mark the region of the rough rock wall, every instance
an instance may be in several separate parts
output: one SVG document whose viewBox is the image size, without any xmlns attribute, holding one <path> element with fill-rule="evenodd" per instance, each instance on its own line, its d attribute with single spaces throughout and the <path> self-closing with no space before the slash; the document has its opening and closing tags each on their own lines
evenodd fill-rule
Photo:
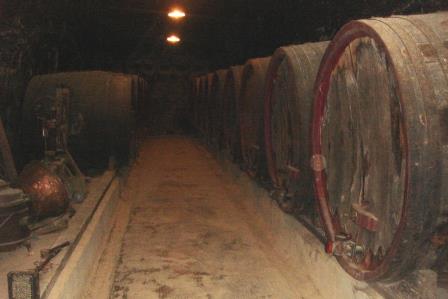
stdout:
<svg viewBox="0 0 448 299">
<path fill-rule="evenodd" d="M 57 53 L 52 49 L 45 51 L 36 48 L 36 45 L 43 45 L 38 41 L 39 37 L 27 30 L 19 18 L 15 18 L 0 23 L 0 116 L 4 124 L 13 152 L 16 153 L 20 150 L 19 138 L 20 134 L 21 108 L 25 91 L 27 84 L 33 75 L 37 73 L 53 72 L 57 67 Z M 21 159 L 18 155 L 15 155 L 16 161 Z"/>
</svg>

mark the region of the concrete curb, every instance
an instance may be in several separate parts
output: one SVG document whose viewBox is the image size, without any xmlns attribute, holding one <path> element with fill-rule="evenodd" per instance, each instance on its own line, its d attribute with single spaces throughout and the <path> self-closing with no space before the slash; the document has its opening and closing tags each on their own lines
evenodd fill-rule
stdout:
<svg viewBox="0 0 448 299">
<path fill-rule="evenodd" d="M 90 222 L 83 233 L 79 241 L 65 265 L 63 269 L 57 278 L 52 288 L 48 292 L 45 298 L 54 299 L 73 299 L 81 297 L 90 277 L 90 273 L 92 266 L 96 264 L 101 255 L 102 250 L 102 246 L 109 233 L 115 210 L 120 194 L 120 185 L 119 178 L 115 177 L 110 185 Z"/>
<path fill-rule="evenodd" d="M 273 232 L 266 238 L 270 239 L 270 245 L 277 253 L 279 257 L 288 265 L 295 265 L 299 268 L 307 269 L 310 279 L 317 285 L 325 285 L 321 295 L 326 298 L 351 298 L 356 299 L 360 298 L 379 299 L 384 298 L 368 284 L 364 282 L 357 281 L 349 276 L 338 264 L 335 259 L 331 257 L 324 252 L 324 247 L 320 240 L 301 223 L 292 216 L 283 212 L 276 202 L 270 197 L 267 191 L 260 186 L 237 166 L 228 160 L 224 154 L 215 154 L 215 158 L 220 165 L 223 171 L 230 174 L 234 178 L 234 182 L 240 187 L 242 197 L 248 200 L 240 202 L 242 207 L 258 216 L 260 227 L 265 227 L 266 229 L 257 233 L 264 234 L 267 232 Z"/>
</svg>

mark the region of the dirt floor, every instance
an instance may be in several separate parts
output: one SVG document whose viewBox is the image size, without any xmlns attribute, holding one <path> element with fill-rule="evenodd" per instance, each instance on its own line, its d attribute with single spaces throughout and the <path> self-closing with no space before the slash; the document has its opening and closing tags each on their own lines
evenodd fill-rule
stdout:
<svg viewBox="0 0 448 299">
<path fill-rule="evenodd" d="M 274 211 L 270 224 L 264 224 L 250 204 L 245 203 L 248 195 L 242 191 L 232 175 L 225 171 L 215 158 L 195 141 L 181 137 L 160 137 L 149 139 L 144 143 L 137 163 L 131 170 L 126 188 L 128 203 L 130 207 L 129 222 L 120 241 L 121 247 L 110 291 L 109 298 L 374 298 L 344 274 L 333 260 L 324 254 L 320 243 L 291 217 L 284 221 L 287 231 L 291 226 L 291 236 L 282 233 L 283 242 L 278 241 L 277 232 L 270 229 L 274 218 L 284 217 L 281 211 Z M 91 295 L 97 299 L 100 291 L 94 286 Z M 99 265 L 99 269 L 109 269 L 110 265 Z M 110 240 L 109 249 L 118 246 Z M 299 249 L 289 252 L 295 246 Z"/>
</svg>

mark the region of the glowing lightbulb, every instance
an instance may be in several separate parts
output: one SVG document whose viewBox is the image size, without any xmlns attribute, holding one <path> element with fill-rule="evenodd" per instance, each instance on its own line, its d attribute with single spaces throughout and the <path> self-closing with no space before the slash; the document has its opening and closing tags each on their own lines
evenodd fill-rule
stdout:
<svg viewBox="0 0 448 299">
<path fill-rule="evenodd" d="M 172 44 L 175 44 L 180 42 L 180 38 L 177 36 L 173 34 L 173 35 L 168 36 L 166 40 L 168 40 L 166 41 Z"/>
<path fill-rule="evenodd" d="M 179 9 L 175 8 L 176 9 L 172 9 L 168 14 L 169 17 L 173 19 L 180 19 L 185 17 L 186 16 L 185 12 Z"/>
</svg>

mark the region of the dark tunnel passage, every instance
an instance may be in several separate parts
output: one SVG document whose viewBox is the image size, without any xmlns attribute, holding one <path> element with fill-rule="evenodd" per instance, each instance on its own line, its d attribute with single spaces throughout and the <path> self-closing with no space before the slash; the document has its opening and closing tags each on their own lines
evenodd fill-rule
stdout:
<svg viewBox="0 0 448 299">
<path fill-rule="evenodd" d="M 448 98 L 448 3 L 444 0 L 282 0 L 278 1 L 260 0 L 0 0 L 0 299 L 89 298 L 448 298 L 448 156 L 446 131 Z"/>
</svg>

